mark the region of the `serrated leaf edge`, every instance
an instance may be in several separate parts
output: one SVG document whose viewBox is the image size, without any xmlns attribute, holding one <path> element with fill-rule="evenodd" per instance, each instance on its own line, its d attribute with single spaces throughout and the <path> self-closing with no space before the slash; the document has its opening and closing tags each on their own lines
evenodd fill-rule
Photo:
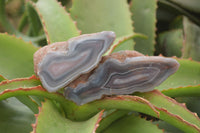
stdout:
<svg viewBox="0 0 200 133">
<path fill-rule="evenodd" d="M 9 34 L 6 32 L 3 33 L 0 33 L 0 35 L 5 35 L 13 38 L 16 39 L 23 41 L 25 44 L 30 45 L 30 47 L 33 47 L 37 49 L 39 48 L 34 45 L 33 44 L 31 41 L 27 42 L 23 40 L 23 38 L 19 36 L 18 38 L 15 34 Z"/>
<path fill-rule="evenodd" d="M 186 103 L 178 103 L 175 99 L 169 98 L 171 97 L 166 96 L 159 91 L 157 90 L 155 90 L 151 91 L 155 93 L 153 94 L 157 94 L 160 95 L 170 102 L 171 102 L 177 105 L 182 107 L 188 112 L 192 114 L 196 119 L 200 121 L 200 119 L 197 114 L 197 113 L 192 112 L 188 109 L 187 108 L 185 104 Z M 196 129 L 200 132 L 200 128 L 196 125 L 195 124 L 191 124 L 191 123 L 183 119 L 181 116 L 170 113 L 167 109 L 160 107 L 162 108 L 158 107 L 155 107 L 157 106 L 153 104 L 156 109 L 164 112 L 170 115 L 183 122 L 190 126 L 194 127 Z"/>
<path fill-rule="evenodd" d="M 51 44 L 50 39 L 47 28 L 46 29 L 46 25 L 42 15 L 38 8 L 37 9 L 36 3 L 35 3 L 31 1 L 29 2 L 33 5 L 39 16 L 43 26 L 43 29 L 46 35 L 48 45 L 49 44 Z M 79 30 L 77 26 L 77 22 L 73 20 L 70 14 L 70 12 L 69 14 L 63 6 L 62 6 L 60 2 L 56 1 L 54 2 L 57 2 L 59 6 L 63 9 L 64 9 L 65 13 L 65 14 L 69 16 L 69 20 L 70 18 L 71 20 L 75 25 L 76 30 L 80 33 L 78 34 L 81 35 L 81 30 Z"/>
<path fill-rule="evenodd" d="M 39 80 L 39 78 L 34 75 L 30 76 L 32 77 L 22 78 L 18 78 L 10 80 L 6 79 L 5 81 L 0 82 L 0 86 L 6 84 L 19 81 L 32 80 Z"/>
</svg>

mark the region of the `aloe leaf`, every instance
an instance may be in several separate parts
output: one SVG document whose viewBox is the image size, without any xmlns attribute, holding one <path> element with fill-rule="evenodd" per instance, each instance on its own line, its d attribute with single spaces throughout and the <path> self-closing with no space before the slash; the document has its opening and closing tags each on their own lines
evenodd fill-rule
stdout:
<svg viewBox="0 0 200 133">
<path fill-rule="evenodd" d="M 138 132 L 145 133 L 163 133 L 163 131 L 157 127 L 158 126 L 154 124 L 150 121 L 144 120 L 146 119 L 141 118 L 138 116 L 136 116 L 132 114 L 133 115 L 129 115 L 125 116 L 122 118 L 116 121 L 112 124 L 105 130 L 101 133 L 123 133 L 121 132 L 126 133 L 140 133 Z"/>
<path fill-rule="evenodd" d="M 32 111 L 31 111 L 25 106 L 21 103 L 15 98 L 9 98 L 9 99 L 1 101 L 0 102 L 0 122 L 0 132 L 3 133 L 27 133 L 31 131 L 32 130 L 31 123 L 33 123 L 35 120 L 34 116 Z"/>
<path fill-rule="evenodd" d="M 144 54 L 151 55 L 153 55 L 154 51 L 155 37 L 156 37 L 155 33 L 156 29 L 156 17 L 157 1 L 155 0 L 142 0 L 144 1 L 138 0 L 132 0 L 130 7 L 133 15 L 132 18 L 134 22 L 133 24 L 135 31 L 135 32 L 144 34 L 145 35 L 149 38 L 145 39 L 137 38 L 134 39 L 136 43 L 135 46 L 135 50 L 136 50 Z"/>
<path fill-rule="evenodd" d="M 4 0 L 0 0 L 0 22 L 1 24 L 5 29 L 8 33 L 15 33 L 16 32 L 14 28 L 8 20 L 5 12 L 5 5 L 6 1 Z"/>
<path fill-rule="evenodd" d="M 21 18 L 18 26 L 18 29 L 21 33 L 25 27 L 28 23 L 28 20 L 27 11 L 24 11 L 24 12 Z"/>
<path fill-rule="evenodd" d="M 128 114 L 129 111 L 121 110 L 115 110 L 115 111 L 108 115 L 107 115 L 101 120 L 100 125 L 97 129 L 97 133 L 101 133 L 104 129 L 108 128 L 113 122 L 119 119 L 127 114 Z"/>
<path fill-rule="evenodd" d="M 92 116 L 96 113 L 97 113 L 99 109 L 120 109 L 136 111 L 150 115 L 165 121 L 184 131 L 189 132 L 199 132 L 200 130 L 200 121 L 196 114 L 193 113 L 188 110 L 184 105 L 177 102 L 171 98 L 164 95 L 160 92 L 156 90 L 155 90 L 151 92 L 142 93 L 138 93 L 137 96 L 119 96 L 107 97 L 103 99 L 99 100 L 80 106 L 68 109 L 66 113 L 68 117 L 69 118 L 75 120 L 84 120 L 91 117 Z"/>
<path fill-rule="evenodd" d="M 132 25 L 131 14 L 129 10 L 128 5 L 126 0 L 108 0 L 110 1 L 104 0 L 73 0 L 73 4 L 71 9 L 70 11 L 73 18 L 73 19 L 77 21 L 78 28 L 82 31 L 83 34 L 87 33 L 91 33 L 103 31 L 114 31 L 116 34 L 117 38 L 122 37 L 133 34 L 133 29 Z M 134 45 L 133 40 L 131 40 L 127 41 L 121 45 L 117 47 L 116 46 L 115 52 L 120 50 L 124 50 L 127 49 L 132 50 Z"/>
<path fill-rule="evenodd" d="M 114 49 L 117 47 L 121 47 L 119 46 L 124 44 L 122 43 L 126 43 L 125 42 L 130 40 L 131 39 L 136 38 L 140 38 L 147 39 L 147 36 L 146 36 L 142 34 L 136 33 L 134 33 L 130 35 L 117 38 L 116 39 L 112 45 L 109 49 L 104 55 L 108 55 L 117 50 Z M 128 47 L 127 49 L 129 49 Z"/>
<path fill-rule="evenodd" d="M 30 75 L 34 74 L 33 65 L 33 55 L 37 48 L 30 44 L 23 41 L 24 40 L 19 39 L 14 36 L 11 36 L 7 34 L 0 34 L 0 74 L 4 76 L 8 79 L 12 79 L 16 78 L 32 76 Z"/>
<path fill-rule="evenodd" d="M 39 17 L 37 13 L 34 8 L 30 2 L 27 2 L 26 4 L 27 14 L 29 22 L 29 27 L 32 27 L 32 32 L 33 36 L 38 36 L 40 31 L 42 27 Z"/>
<path fill-rule="evenodd" d="M 74 112 L 74 110 L 73 109 L 81 107 L 83 110 L 85 105 L 87 108 L 87 104 L 86 104 L 82 106 L 78 106 L 72 102 L 69 101 L 64 98 L 65 97 L 57 93 L 50 93 L 48 92 L 40 86 L 40 81 L 34 76 L 33 76 L 29 78 L 25 78 L 10 80 L 1 82 L 0 85 L 0 100 L 2 100 L 6 99 L 10 97 L 24 95 L 30 95 L 41 96 L 60 102 L 63 106 L 68 115 L 68 118 L 72 119 L 76 119 L 77 116 L 77 120 L 83 119 L 87 119 L 91 117 L 96 113 L 99 111 L 97 107 L 96 109 L 95 103 L 91 105 L 89 103 L 90 108 L 94 108 L 90 110 L 88 110 L 86 109 L 86 113 L 88 111 L 95 111 L 91 114 L 92 113 L 87 113 L 85 114 L 79 113 L 75 115 L 70 115 L 70 114 Z M 155 115 L 159 115 L 158 113 L 150 103 L 147 101 L 139 97 L 133 98 L 129 96 L 125 100 L 120 103 L 117 104 L 117 106 L 120 106 L 122 103 L 122 107 L 119 107 L 119 109 L 130 109 L 128 110 L 135 109 L 134 105 L 135 106 L 138 107 L 136 110 L 142 110 L 139 107 L 143 107 L 144 108 L 150 112 Z M 110 109 L 115 109 L 115 102 L 119 102 L 117 101 L 120 100 L 120 96 L 119 98 L 115 98 L 119 100 L 111 100 L 111 104 L 113 101 L 114 105 L 113 103 L 114 107 L 110 106 Z M 103 99 L 102 104 L 100 104 L 101 107 L 102 105 L 104 109 Z M 127 104 L 129 103 L 134 106 L 130 107 L 131 106 Z M 106 100 L 104 101 L 109 101 L 109 98 Z M 133 100 L 131 101 L 128 100 Z"/>
<path fill-rule="evenodd" d="M 156 117 L 169 123 L 177 127 L 182 130 L 190 132 L 199 132 L 200 123 L 199 119 L 196 114 L 191 113 L 184 105 L 178 103 L 174 100 L 164 95 L 158 91 L 154 90 L 155 91 L 145 93 L 137 94 L 139 96 L 122 96 L 106 97 L 103 99 L 79 106 L 67 100 L 61 95 L 57 93 L 50 93 L 45 90 L 40 86 L 34 86 L 37 84 L 38 80 L 33 77 L 29 79 L 19 80 L 9 81 L 11 82 L 5 81 L 1 82 L 0 89 L 0 100 L 8 98 L 13 96 L 24 95 L 32 95 L 43 96 L 50 99 L 60 102 L 62 106 L 67 115 L 67 118 L 74 120 L 85 120 L 93 116 L 100 111 L 98 109 L 107 109 L 105 110 L 114 109 L 120 109 L 140 112 Z M 22 85 L 26 85 L 23 88 Z"/>
<path fill-rule="evenodd" d="M 189 85 L 187 86 L 174 88 L 166 89 L 162 90 L 162 93 L 168 96 L 173 97 L 182 97 L 186 96 L 189 97 L 187 96 L 191 97 L 189 96 L 199 97 L 200 95 L 200 85 L 195 85 L 191 86 L 193 85 Z"/>
<path fill-rule="evenodd" d="M 6 78 L 1 75 L 0 76 L 0 82 L 4 80 L 6 80 Z"/>
<path fill-rule="evenodd" d="M 166 90 L 172 88 L 186 87 L 190 85 L 192 86 L 196 86 L 196 85 L 200 84 L 200 63 L 196 61 L 194 61 L 187 59 L 177 59 L 177 60 L 180 64 L 180 66 L 177 72 L 171 76 L 159 86 L 155 88 L 160 90 L 162 90 L 161 91 L 165 89 Z"/>
<path fill-rule="evenodd" d="M 28 95 L 42 96 L 45 97 L 61 102 L 66 102 L 65 98 L 61 95 L 58 93 L 51 93 L 47 92 L 44 88 L 41 87 L 41 83 L 39 79 L 34 76 L 27 78 L 22 78 L 10 80 L 2 81 L 0 84 L 0 100 L 3 100 L 7 98 L 15 96 Z"/>
<path fill-rule="evenodd" d="M 16 96 L 17 99 L 22 103 L 28 107 L 32 112 L 36 114 L 37 112 L 38 114 L 38 104 L 29 97 L 29 96 L 22 95 L 20 96 Z"/>
<path fill-rule="evenodd" d="M 75 104 L 74 103 L 67 100 L 64 98 L 65 97 L 57 93 L 50 93 L 48 92 L 40 86 L 40 81 L 35 76 L 33 76 L 29 78 L 21 78 L 22 79 L 8 80 L 8 81 L 4 81 L 0 83 L 0 100 L 3 100 L 10 97 L 13 97 L 13 96 L 20 96 L 20 95 L 35 95 L 35 96 L 42 96 L 60 102 L 64 106 L 64 108 L 67 113 L 69 115 L 68 118 L 72 119 L 83 120 L 83 119 L 87 119 L 91 117 L 96 113 L 99 111 L 95 103 L 93 104 L 86 104 L 82 106 L 78 106 Z M 124 100 L 120 103 L 120 96 L 116 98 L 116 100 L 113 99 L 113 100 L 111 99 L 111 103 L 113 102 L 114 104 L 112 104 L 113 106 L 110 106 L 108 109 L 115 109 L 115 104 L 117 103 L 118 108 L 120 109 L 129 109 L 129 110 L 135 109 L 139 111 L 141 110 L 141 111 L 145 109 L 145 110 L 148 110 L 148 112 L 151 112 L 152 115 L 159 115 L 159 114 L 149 102 L 139 97 L 134 97 L 132 98 L 131 96 L 125 97 L 125 100 Z M 83 113 L 78 113 L 74 115 L 70 115 L 71 113 L 73 113 L 75 108 L 81 108 L 82 111 L 84 111 Z M 109 98 L 108 99 L 102 100 L 102 102 L 100 102 L 100 105 L 97 106 L 102 106 L 104 108 L 104 101 L 109 101 Z M 92 111 L 93 113 L 86 113 L 86 114 L 84 114 L 85 111 Z M 88 105 L 90 106 L 90 109 L 89 110 L 87 110 L 87 107 Z M 84 107 L 86 107 L 86 110 L 84 111 Z M 134 106 L 130 107 L 130 105 L 134 105 Z M 105 107 L 108 105 L 105 105 Z M 119 106 L 122 105 L 122 107 Z M 107 103 L 109 105 L 109 103 Z M 130 103 L 130 105 L 128 103 Z M 139 107 L 141 107 L 140 109 Z M 135 107 L 136 106 L 136 108 Z"/>
<path fill-rule="evenodd" d="M 42 84 L 40 83 L 39 79 L 34 76 L 33 76 L 29 78 L 21 78 L 10 80 L 6 80 L 1 82 L 0 85 L 0 94 L 1 96 L 4 95 L 5 91 L 9 92 L 10 91 L 12 92 L 13 90 L 20 89 L 18 90 L 23 89 L 25 88 L 30 89 L 34 87 L 36 87 Z M 8 98 L 10 97 L 8 97 L 2 98 L 2 96 L 0 99 L 2 100 Z"/>
<path fill-rule="evenodd" d="M 170 8 L 174 10 L 180 14 L 187 16 L 188 18 L 200 26 L 200 22 L 198 18 L 186 10 L 175 4 L 174 4 L 168 0 L 158 0 L 158 2 L 164 5 L 168 8 L 170 7 Z"/>
<path fill-rule="evenodd" d="M 39 79 L 33 75 L 32 77 L 26 78 L 22 78 L 10 80 L 6 80 L 1 82 L 0 85 L 0 100 L 4 100 L 8 98 L 13 97 L 26 96 L 26 95 L 31 97 L 31 99 L 32 99 L 40 106 L 41 101 L 43 101 L 43 98 L 48 98 L 56 101 L 67 107 L 65 108 L 69 108 L 70 106 L 74 107 L 74 106 L 73 102 L 66 100 L 62 94 L 58 93 L 50 93 L 44 89 L 41 85 L 41 83 Z"/>
<path fill-rule="evenodd" d="M 189 110 L 193 111 L 191 112 L 196 112 L 199 117 L 200 115 L 200 107 L 199 109 L 200 103 L 200 97 L 193 97 L 189 96 L 191 97 L 177 97 L 175 98 L 178 102 L 185 103 L 185 104 Z"/>
<path fill-rule="evenodd" d="M 164 133 L 184 133 L 184 132 L 177 128 L 169 124 L 164 121 L 158 120 L 160 121 L 156 121 L 152 123 L 157 124 L 160 129 L 163 129 Z"/>
<path fill-rule="evenodd" d="M 76 26 L 74 21 L 72 20 L 70 16 L 60 4 L 55 0 L 38 0 L 36 4 L 32 3 L 34 6 L 37 12 L 40 17 L 41 23 L 42 21 L 43 28 L 45 32 L 47 38 L 47 42 L 50 44 L 51 43 L 68 40 L 68 39 L 79 35 L 80 34 Z"/>
<path fill-rule="evenodd" d="M 94 101 L 87 104 L 85 104 L 81 106 L 75 106 L 75 105 L 70 108 L 65 109 L 68 118 L 74 120 L 80 121 L 85 120 L 91 117 L 99 111 L 99 109 L 104 109 L 108 110 L 113 109 L 127 110 L 131 110 L 139 112 L 147 112 L 154 116 L 155 116 L 159 117 L 159 113 L 150 102 L 142 98 L 137 96 L 133 96 L 125 95 L 124 96 L 120 95 L 120 96 L 109 97 L 105 97 L 104 99 Z"/>
<path fill-rule="evenodd" d="M 162 94 L 158 91 L 151 92 L 138 94 L 138 95 L 143 97 L 148 100 L 155 106 L 156 106 L 156 109 L 160 111 L 160 119 L 163 120 L 180 129 L 183 131 L 188 132 L 199 132 L 200 130 L 200 120 L 196 113 L 193 113 L 188 110 L 185 105 L 177 102 L 175 100 L 168 97 Z M 169 118 L 164 120 L 165 116 Z"/>
<path fill-rule="evenodd" d="M 170 1 L 178 5 L 179 5 L 179 6 L 191 11 L 198 13 L 200 13 L 200 7 L 199 4 L 200 6 L 200 1 L 198 0 L 189 0 L 191 1 L 185 0 L 168 0 Z"/>
<path fill-rule="evenodd" d="M 62 133 L 79 133 L 77 132 L 86 133 L 94 133 L 96 130 L 102 118 L 101 118 L 103 114 L 103 111 L 102 111 L 93 117 L 86 121 L 80 122 L 74 122 L 70 120 L 67 119 L 61 115 L 55 105 L 51 101 L 47 100 L 43 103 L 43 104 L 41 108 L 39 114 L 36 115 L 36 122 L 37 123 L 33 124 L 33 133 L 53 133 L 57 132 Z"/>
<path fill-rule="evenodd" d="M 182 55 L 182 50 L 181 52 L 183 45 L 184 39 L 183 34 L 183 30 L 179 29 L 175 30 L 173 30 L 164 32 L 159 34 L 158 38 L 158 42 L 159 48 L 157 49 L 161 50 L 158 52 L 161 53 L 165 56 L 172 57 L 170 56 L 174 56 L 181 57 Z"/>
<path fill-rule="evenodd" d="M 200 33 L 200 27 L 190 21 L 188 18 L 184 17 L 183 19 L 184 31 L 185 40 L 185 44 L 183 48 L 183 58 L 187 58 L 190 57 L 195 60 L 200 61 L 200 41 L 199 37 Z"/>
</svg>

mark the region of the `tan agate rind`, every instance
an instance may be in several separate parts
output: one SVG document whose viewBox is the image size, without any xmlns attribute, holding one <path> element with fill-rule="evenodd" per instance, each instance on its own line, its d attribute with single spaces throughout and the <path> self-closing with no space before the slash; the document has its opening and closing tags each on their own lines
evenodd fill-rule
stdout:
<svg viewBox="0 0 200 133">
<path fill-rule="evenodd" d="M 37 51 L 34 53 L 34 71 L 38 76 L 38 65 L 46 55 L 47 53 L 56 52 L 54 51 L 66 52 L 67 54 L 68 48 L 68 41 L 64 41 L 66 42 L 57 42 L 50 45 L 45 46 L 41 48 Z"/>
</svg>

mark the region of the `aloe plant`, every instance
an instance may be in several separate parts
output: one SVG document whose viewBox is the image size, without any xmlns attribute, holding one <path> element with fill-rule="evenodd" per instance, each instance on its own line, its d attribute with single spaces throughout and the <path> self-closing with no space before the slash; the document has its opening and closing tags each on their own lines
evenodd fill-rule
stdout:
<svg viewBox="0 0 200 133">
<path fill-rule="evenodd" d="M 10 1 L 0 0 L 0 101 L 0 132 L 17 133 L 25 133 L 29 132 L 38 133 L 52 133 L 56 132 L 63 133 L 110 133 L 123 132 L 127 133 L 138 132 L 151 132 L 155 133 L 164 132 L 186 132 L 191 133 L 200 132 L 199 106 L 200 86 L 200 55 L 199 42 L 200 28 L 199 14 L 200 8 L 196 5 L 200 4 L 197 0 L 186 1 L 172 0 L 105 0 L 61 0 L 60 2 L 53 0 L 21 1 L 22 0 Z M 108 43 L 103 52 L 98 52 L 94 45 L 83 47 L 79 47 L 74 55 L 78 56 L 91 49 L 95 52 L 91 54 L 94 60 L 87 58 L 87 64 L 83 67 L 78 67 L 75 72 L 83 71 L 90 67 L 91 69 L 73 77 L 70 74 L 70 83 L 66 85 L 66 79 L 62 82 L 57 83 L 60 85 L 56 91 L 46 91 L 49 89 L 44 84 L 39 72 L 46 69 L 46 64 L 38 68 L 38 65 L 34 66 L 36 51 L 43 51 L 37 55 L 36 64 L 41 64 L 40 62 L 44 55 L 44 49 L 53 50 L 55 45 L 62 45 L 67 43 L 74 38 L 85 38 L 85 34 L 97 33 L 103 31 L 113 31 L 116 35 L 116 39 L 110 41 L 114 43 Z M 113 95 L 107 92 L 105 97 L 93 98 L 87 90 L 103 89 L 108 86 L 115 88 L 114 82 L 109 81 L 116 72 L 116 68 L 121 67 L 119 61 L 124 65 L 128 62 L 118 59 L 134 55 L 140 57 L 144 60 L 152 59 L 151 63 L 158 59 L 165 60 L 167 56 L 172 60 L 177 60 L 180 65 L 179 70 L 162 83 L 160 78 L 156 78 L 153 85 L 161 83 L 158 87 L 147 85 L 139 86 L 140 92 L 129 91 L 128 95 L 122 91 Z M 68 96 L 72 93 L 79 94 L 85 98 L 90 97 L 89 101 L 79 103 Z M 129 63 L 133 61 L 133 66 L 139 64 L 145 66 L 145 62 L 137 62 L 134 57 Z M 94 84 L 92 89 L 91 85 L 100 76 L 104 77 L 98 84 Z M 145 75 L 146 69 L 141 69 L 143 70 L 135 74 Z M 132 89 L 130 82 L 126 82 L 124 85 Z M 123 72 L 127 71 L 132 68 L 125 66 Z M 95 45 L 98 42 L 98 46 L 102 46 L 102 42 L 95 41 Z M 101 62 L 92 66 L 90 62 Z M 47 76 L 47 83 L 53 82 Z M 77 62 L 74 66 L 78 66 L 81 63 Z M 111 77 L 105 77 L 110 72 Z M 81 88 L 81 93 L 75 91 Z M 75 42 L 73 47 L 78 47 Z M 14 12 L 10 10 L 16 8 Z M 103 75 L 99 72 L 104 71 Z M 150 57 L 159 55 L 158 57 Z M 124 75 L 129 79 L 128 75 Z"/>
</svg>

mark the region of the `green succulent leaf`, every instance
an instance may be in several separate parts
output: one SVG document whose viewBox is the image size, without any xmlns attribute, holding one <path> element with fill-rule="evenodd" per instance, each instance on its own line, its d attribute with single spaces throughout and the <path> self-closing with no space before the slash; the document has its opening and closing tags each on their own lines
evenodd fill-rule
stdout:
<svg viewBox="0 0 200 133">
<path fill-rule="evenodd" d="M 29 25 L 32 29 L 32 36 L 38 36 L 40 31 L 42 27 L 41 23 L 39 19 L 39 17 L 37 13 L 34 8 L 30 2 L 27 2 L 26 5 L 27 14 L 28 18 L 30 24 Z"/>
<path fill-rule="evenodd" d="M 0 0 L 0 24 L 4 27 L 7 32 L 11 33 L 15 33 L 16 32 L 14 28 L 11 24 L 7 18 L 5 10 L 6 1 L 4 0 Z"/>
<path fill-rule="evenodd" d="M 142 98 L 142 97 L 126 95 L 121 95 L 117 96 L 109 97 L 102 98 L 104 99 L 94 101 L 87 104 L 85 104 L 81 106 L 76 106 L 78 105 L 71 106 L 71 108 L 65 109 L 68 118 L 79 121 L 85 120 L 91 117 L 96 114 L 99 110 L 99 109 L 103 110 L 104 109 L 108 110 L 113 109 L 128 110 L 132 111 L 131 110 L 139 112 L 147 112 L 154 116 L 155 116 L 159 117 L 159 113 L 150 102 L 145 99 Z"/>
<path fill-rule="evenodd" d="M 126 36 L 116 38 L 116 39 L 112 45 L 109 49 L 104 55 L 108 55 L 115 51 L 116 46 L 117 47 L 120 47 L 121 44 L 122 46 L 125 42 L 130 40 L 134 38 L 141 38 L 146 39 L 147 37 L 145 35 L 136 33 L 133 33 L 133 34 Z"/>
<path fill-rule="evenodd" d="M 123 133 L 121 132 L 126 133 L 163 133 L 163 131 L 157 127 L 158 126 L 154 124 L 150 121 L 144 120 L 146 119 L 141 118 L 138 116 L 136 116 L 132 114 L 133 115 L 127 115 L 111 124 L 107 129 L 102 132 L 103 133 Z"/>
<path fill-rule="evenodd" d="M 106 113 L 110 111 L 105 111 L 104 114 L 105 112 L 105 117 L 101 120 L 100 125 L 97 129 L 97 133 L 101 133 L 104 129 L 108 128 L 112 123 L 121 118 L 129 113 L 129 111 L 123 110 L 113 110 L 115 111 L 111 110 L 110 109 L 111 113 L 109 114 Z"/>
<path fill-rule="evenodd" d="M 19 32 L 22 32 L 25 27 L 26 25 L 27 27 L 28 22 L 28 18 L 27 11 L 24 11 L 24 12 L 19 22 L 18 29 Z"/>
<path fill-rule="evenodd" d="M 179 103 L 173 99 L 162 94 L 158 91 L 151 92 L 138 94 L 138 96 L 140 96 L 144 98 L 153 104 L 156 108 L 156 109 L 160 111 L 160 119 L 165 121 L 178 128 L 185 132 L 200 132 L 200 120 L 196 113 L 193 113 L 188 110 L 184 104 Z M 169 117 L 166 119 L 164 118 Z"/>
<path fill-rule="evenodd" d="M 13 96 L 24 95 L 32 95 L 43 96 L 61 103 L 62 106 L 69 119 L 74 120 L 87 120 L 93 116 L 101 110 L 106 109 L 106 110 L 113 109 L 117 109 L 135 111 L 140 112 L 156 117 L 169 123 L 177 127 L 182 130 L 190 132 L 199 132 L 200 122 L 198 117 L 194 114 L 187 110 L 185 106 L 176 102 L 176 101 L 164 95 L 158 91 L 154 91 L 150 92 L 137 94 L 139 96 L 122 96 L 106 97 L 103 99 L 99 100 L 80 106 L 78 106 L 74 103 L 65 99 L 63 96 L 58 93 L 49 93 L 39 85 L 39 80 L 34 77 L 30 77 L 32 78 L 14 80 L 10 81 L 5 81 L 1 82 L 0 87 L 0 100 L 2 100 Z"/>
<path fill-rule="evenodd" d="M 39 109 L 38 111 L 38 105 L 31 97 L 24 95 L 20 95 L 22 96 L 16 96 L 16 97 L 19 101 L 25 105 L 32 111 L 34 112 L 32 113 L 36 113 L 34 114 L 38 113 Z"/>
<path fill-rule="evenodd" d="M 195 85 L 191 86 L 193 85 L 189 85 L 187 86 L 174 88 L 166 89 L 168 90 L 163 90 L 162 93 L 168 96 L 173 97 L 183 97 L 187 96 L 191 97 L 189 96 L 199 97 L 200 95 L 200 85 Z"/>
<path fill-rule="evenodd" d="M 200 27 L 195 24 L 188 19 L 189 18 L 184 17 L 183 19 L 184 33 L 185 40 L 185 44 L 183 48 L 183 58 L 188 58 L 190 57 L 195 60 L 200 61 L 200 41 L 199 37 L 200 33 Z"/>
<path fill-rule="evenodd" d="M 6 78 L 1 75 L 0 76 L 0 82 L 4 80 L 6 80 Z"/>
<path fill-rule="evenodd" d="M 66 113 L 68 118 L 75 120 L 84 120 L 89 118 L 98 112 L 99 109 L 107 109 L 105 110 L 114 109 L 121 109 L 140 112 L 143 113 L 150 115 L 165 121 L 184 131 L 189 132 L 199 132 L 200 130 L 200 121 L 196 114 L 193 113 L 188 110 L 184 105 L 177 102 L 171 98 L 164 95 L 160 92 L 156 90 L 155 90 L 151 92 L 142 93 L 138 93 L 137 96 L 119 96 L 107 97 L 103 99 L 99 100 L 80 106 L 68 109 Z"/>
<path fill-rule="evenodd" d="M 134 39 L 136 43 L 135 46 L 135 50 L 136 50 L 144 54 L 151 55 L 153 55 L 154 51 L 154 47 L 156 34 L 155 35 L 156 29 L 156 16 L 157 0 L 143 0 L 143 2 L 140 1 L 142 0 L 132 0 L 130 5 L 131 11 L 133 15 L 132 18 L 134 22 L 133 24 L 135 32 L 144 34 L 145 35 L 149 38 L 145 39 L 137 38 Z"/>
<path fill-rule="evenodd" d="M 33 55 L 37 48 L 30 44 L 25 42 L 24 41 L 20 39 L 15 37 L 16 36 L 11 36 L 7 34 L 2 34 L 1 32 L 0 37 L 0 74 L 8 79 L 11 79 L 23 77 L 28 77 L 34 74 L 33 65 Z"/>
<path fill-rule="evenodd" d="M 63 102 L 67 103 L 64 97 L 58 93 L 51 93 L 47 92 L 44 88 L 42 88 L 40 80 L 37 77 L 33 76 L 32 77 L 26 78 L 22 78 L 10 80 L 2 81 L 0 84 L 0 100 L 3 100 L 10 97 L 18 96 L 31 95 L 40 96 L 55 100 L 62 103 Z"/>
<path fill-rule="evenodd" d="M 126 0 L 108 0 L 110 1 L 104 0 L 73 0 L 73 4 L 71 10 L 70 9 L 71 13 L 73 19 L 77 21 L 78 28 L 82 31 L 83 34 L 87 33 L 91 33 L 103 31 L 114 31 L 116 34 L 117 38 L 120 37 L 124 37 L 133 34 L 133 29 L 132 25 L 131 14 L 129 10 L 128 5 Z M 125 50 L 130 49 L 128 50 L 132 50 L 134 45 L 133 40 L 129 40 L 122 44 L 117 47 L 116 47 L 114 51 Z"/>
<path fill-rule="evenodd" d="M 63 115 L 61 115 L 56 106 L 50 100 L 46 100 L 43 104 L 38 115 L 36 115 L 36 122 L 33 126 L 33 133 L 53 133 L 57 132 L 62 133 L 80 133 L 78 132 L 85 133 L 94 133 L 96 130 L 102 118 L 101 118 L 103 114 L 103 111 L 102 111 L 93 117 L 86 121 L 80 122 L 74 122 L 65 118 Z"/>
<path fill-rule="evenodd" d="M 157 53 L 161 53 L 165 56 L 169 56 L 168 57 L 174 56 L 181 57 L 182 55 L 182 50 L 181 52 L 183 45 L 184 39 L 183 34 L 183 30 L 181 29 L 176 29 L 178 30 L 173 30 L 164 32 L 159 34 L 158 39 L 158 46 L 159 44 L 158 48 L 159 52 Z"/>
<path fill-rule="evenodd" d="M 47 38 L 47 42 L 50 44 L 51 43 L 63 41 L 65 41 L 73 37 L 80 35 L 79 31 L 76 26 L 74 21 L 72 20 L 70 16 L 60 4 L 55 0 L 37 0 L 39 1 L 35 4 L 33 3 L 34 6 L 36 10 L 40 17 L 41 23 L 42 21 L 43 28 L 45 32 Z"/>
<path fill-rule="evenodd" d="M 200 13 L 200 9 L 199 4 L 200 6 L 200 1 L 198 0 L 189 0 L 191 1 L 185 0 L 168 0 L 170 1 L 178 5 L 179 5 L 179 6 L 191 11 L 198 13 Z"/>
<path fill-rule="evenodd" d="M 175 4 L 168 0 L 159 0 L 157 1 L 165 7 L 163 8 L 167 8 L 168 10 L 168 12 L 175 13 L 176 13 L 177 16 L 178 14 L 181 15 L 187 16 L 187 17 L 198 25 L 200 26 L 200 22 L 198 16 L 196 16 L 187 10 L 183 8 L 176 4 Z"/>
<path fill-rule="evenodd" d="M 30 110 L 15 98 L 8 98 L 8 99 L 0 101 L 0 121 L 0 132 L 3 133 L 27 133 L 32 131 L 31 122 L 32 124 L 35 120 L 34 116 L 32 111 Z"/>
<path fill-rule="evenodd" d="M 189 110 L 193 111 L 191 112 L 196 112 L 199 117 L 200 115 L 200 107 L 199 109 L 200 103 L 200 97 L 193 97 L 189 96 L 191 97 L 187 96 L 189 97 L 176 97 L 175 100 L 182 103 L 186 103 L 185 104 Z"/>
<path fill-rule="evenodd" d="M 159 128 L 164 130 L 164 133 L 184 133 L 184 131 L 182 131 L 179 129 L 169 124 L 164 121 L 158 120 L 160 121 L 156 121 L 152 123 L 159 125 L 158 126 Z"/>
</svg>

